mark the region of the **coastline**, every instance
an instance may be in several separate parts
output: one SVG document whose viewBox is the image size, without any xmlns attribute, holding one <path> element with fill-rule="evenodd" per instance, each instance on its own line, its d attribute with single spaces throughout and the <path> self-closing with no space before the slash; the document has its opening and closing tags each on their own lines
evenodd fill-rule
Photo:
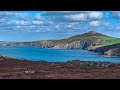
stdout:
<svg viewBox="0 0 120 90">
<path fill-rule="evenodd" d="M 99 62 L 85 61 L 75 60 L 64 62 L 56 62 L 38 61 L 31 61 L 23 59 L 18 59 L 12 58 L 5 56 L 0 56 L 0 79 L 119 79 L 120 77 L 120 63 L 103 62 Z"/>
</svg>

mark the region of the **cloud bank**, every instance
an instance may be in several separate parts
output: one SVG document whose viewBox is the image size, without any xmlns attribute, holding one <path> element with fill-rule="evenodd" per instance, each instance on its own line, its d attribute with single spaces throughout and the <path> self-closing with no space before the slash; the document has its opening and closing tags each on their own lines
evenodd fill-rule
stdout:
<svg viewBox="0 0 120 90">
<path fill-rule="evenodd" d="M 110 32 L 115 32 L 113 33 L 120 32 L 119 26 L 120 23 L 118 23 L 120 18 L 120 12 L 118 11 L 0 11 L 0 25 L 1 35 L 0 33 L 2 39 L 5 37 L 6 33 L 15 34 L 15 35 L 21 33 L 22 35 L 26 34 L 24 35 L 30 36 L 32 32 L 33 35 L 41 35 L 45 34 L 49 36 L 54 34 L 59 35 L 60 35 L 60 38 L 65 37 L 67 37 L 65 34 L 69 36 L 71 35 L 80 34 L 88 31 L 95 30 L 101 32 L 109 33 L 111 36 Z M 119 37 L 118 34 L 117 37 Z M 52 37 L 53 39 L 55 38 L 53 37 Z M 39 37 L 38 39 L 40 39 Z M 57 39 L 59 39 L 58 37 Z M 21 39 L 22 41 L 22 38 Z"/>
</svg>

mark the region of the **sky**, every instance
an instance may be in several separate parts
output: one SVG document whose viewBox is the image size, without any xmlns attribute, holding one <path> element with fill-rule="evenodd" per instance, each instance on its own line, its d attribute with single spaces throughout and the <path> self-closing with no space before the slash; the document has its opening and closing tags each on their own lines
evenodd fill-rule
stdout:
<svg viewBox="0 0 120 90">
<path fill-rule="evenodd" d="M 81 34 L 94 30 L 101 33 L 114 37 L 120 38 L 120 11 L 0 11 L 0 41 L 27 41 L 46 40 L 56 40 L 65 38 L 79 34 Z"/>
</svg>

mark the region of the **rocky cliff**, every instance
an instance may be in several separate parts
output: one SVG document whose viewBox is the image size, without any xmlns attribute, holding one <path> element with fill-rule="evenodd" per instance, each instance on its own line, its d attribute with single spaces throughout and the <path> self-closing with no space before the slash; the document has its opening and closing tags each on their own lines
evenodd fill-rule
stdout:
<svg viewBox="0 0 120 90">
<path fill-rule="evenodd" d="M 120 43 L 118 44 L 117 44 L 106 46 L 100 47 L 94 50 L 96 52 L 98 52 L 105 55 L 112 56 L 120 56 Z"/>
</svg>

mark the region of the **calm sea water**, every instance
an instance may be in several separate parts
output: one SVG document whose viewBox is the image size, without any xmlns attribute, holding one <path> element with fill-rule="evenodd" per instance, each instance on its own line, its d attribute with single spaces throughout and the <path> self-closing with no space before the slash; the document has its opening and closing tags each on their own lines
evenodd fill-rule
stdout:
<svg viewBox="0 0 120 90">
<path fill-rule="evenodd" d="M 84 61 L 104 61 L 115 62 L 117 62 L 115 63 L 120 62 L 120 58 L 116 57 L 105 57 L 101 55 L 100 55 L 97 53 L 84 50 L 78 49 L 80 50 L 75 50 L 59 49 L 47 49 L 32 47 L 2 47 L 1 45 L 0 50 L 0 55 L 4 55 L 9 56 L 15 58 L 21 58 L 30 60 L 34 61 L 38 61 L 43 60 L 41 61 L 57 62 L 65 62 L 69 60 L 74 60 L 78 59 Z"/>
</svg>

